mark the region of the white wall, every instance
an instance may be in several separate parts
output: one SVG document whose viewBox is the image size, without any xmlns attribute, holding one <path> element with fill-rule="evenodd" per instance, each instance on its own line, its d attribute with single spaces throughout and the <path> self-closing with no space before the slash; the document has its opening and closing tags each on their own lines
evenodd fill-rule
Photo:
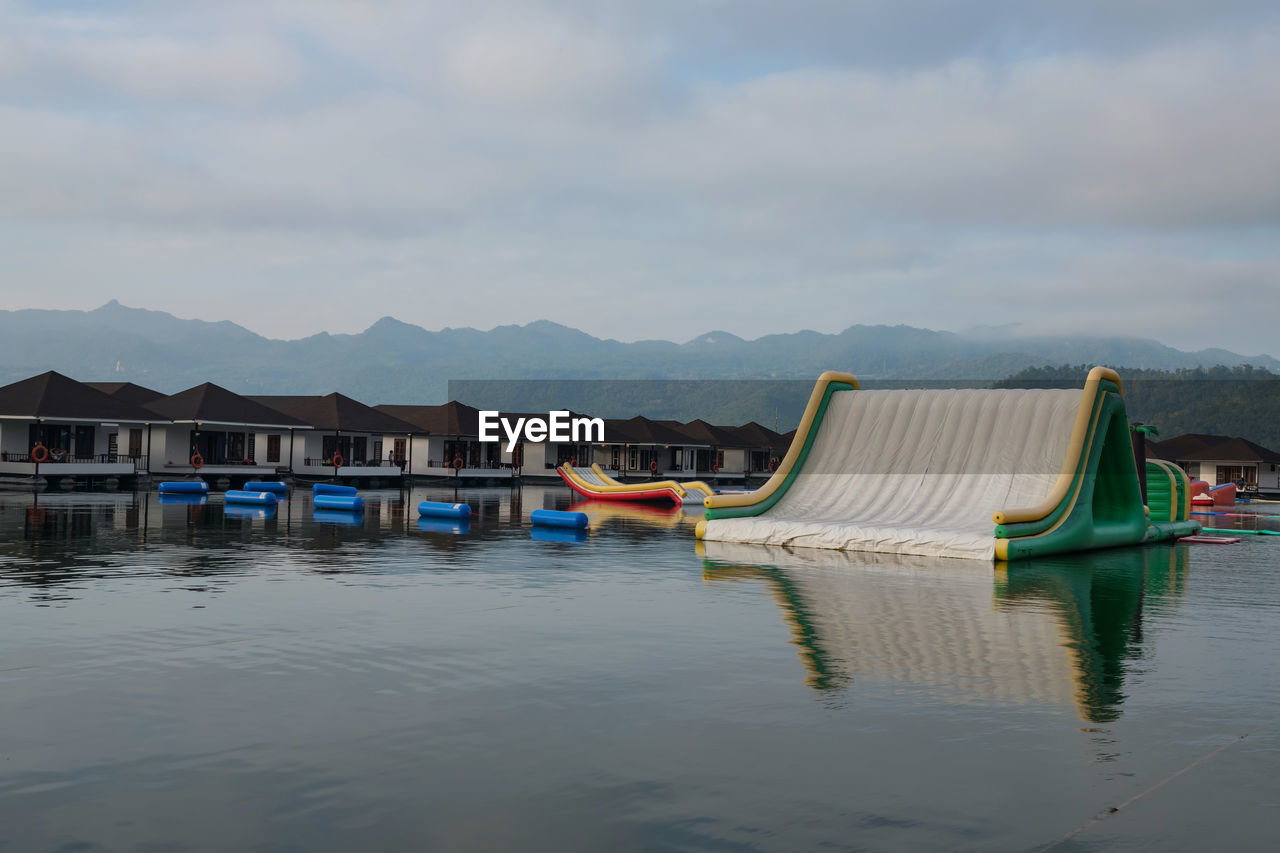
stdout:
<svg viewBox="0 0 1280 853">
<path fill-rule="evenodd" d="M 720 473 L 743 473 L 745 470 L 747 455 L 747 450 L 739 448 L 727 448 L 723 450 L 724 462 L 720 469 Z"/>
<path fill-rule="evenodd" d="M 1280 464 L 1259 463 L 1258 482 L 1259 489 L 1264 490 L 1273 491 L 1280 490 Z"/>
<path fill-rule="evenodd" d="M 31 449 L 27 446 L 30 420 L 0 420 L 0 451 L 16 454 L 27 452 Z"/>
<path fill-rule="evenodd" d="M 192 425 L 185 424 L 154 424 L 152 428 L 151 451 L 151 471 L 162 471 L 170 462 L 175 466 L 189 466 Z M 146 439 L 144 434 L 143 452 L 146 453 Z"/>
</svg>

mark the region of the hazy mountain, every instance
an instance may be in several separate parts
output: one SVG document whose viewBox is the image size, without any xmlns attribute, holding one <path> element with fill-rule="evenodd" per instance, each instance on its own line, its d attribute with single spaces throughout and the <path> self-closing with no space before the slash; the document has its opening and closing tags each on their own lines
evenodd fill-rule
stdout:
<svg viewBox="0 0 1280 853">
<path fill-rule="evenodd" d="M 357 335 L 318 334 L 290 342 L 262 337 L 234 323 L 178 319 L 167 313 L 125 307 L 114 301 L 92 311 L 22 310 L 0 312 L 0 380 L 8 382 L 52 368 L 83 380 L 128 380 L 171 393 L 207 380 L 244 393 L 324 393 L 338 391 L 370 403 L 443 402 L 451 379 L 812 379 L 824 369 L 844 369 L 869 380 L 996 379 L 1029 367 L 1085 362 L 1156 370 L 1245 363 L 1280 371 L 1280 361 L 1269 356 L 1245 356 L 1223 350 L 1184 352 L 1148 339 L 1073 336 L 1028 338 L 991 328 L 961 334 L 901 326 L 854 326 L 835 335 L 808 331 L 771 335 L 749 341 L 723 331 L 710 331 L 687 342 L 603 340 L 548 320 L 484 331 L 468 328 L 429 331 L 387 316 Z"/>
</svg>

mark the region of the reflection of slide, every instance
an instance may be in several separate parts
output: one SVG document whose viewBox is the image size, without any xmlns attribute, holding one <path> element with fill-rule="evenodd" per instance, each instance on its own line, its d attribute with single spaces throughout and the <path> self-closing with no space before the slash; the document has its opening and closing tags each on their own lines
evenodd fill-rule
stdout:
<svg viewBox="0 0 1280 853">
<path fill-rule="evenodd" d="M 701 539 L 982 559 L 1007 560 L 1171 538 L 1199 531 L 1194 521 L 1149 521 L 1143 508 L 1119 377 L 1109 369 L 1093 368 L 1082 392 L 1067 390 L 860 390 L 854 376 L 830 372 L 819 378 L 787 456 L 769 481 L 754 493 L 708 497 L 706 520 L 698 526 Z"/>
<path fill-rule="evenodd" d="M 684 508 L 667 504 L 645 503 L 630 503 L 618 501 L 601 501 L 593 499 L 588 499 L 575 502 L 567 509 L 572 512 L 581 512 L 587 515 L 592 529 L 599 529 L 614 521 L 624 521 L 647 527 L 670 529 L 686 524 L 692 525 L 695 521 Z"/>
<path fill-rule="evenodd" d="M 979 563 L 897 555 L 877 555 L 706 542 L 703 579 L 720 583 L 751 581 L 766 583 L 788 623 L 811 687 L 825 693 L 848 690 L 858 682 L 904 684 L 940 691 L 957 703 L 1071 706 L 1082 719 L 1095 722 L 1117 719 L 1124 696 L 1123 681 L 1137 638 L 1141 637 L 1144 588 L 1166 595 L 1179 570 L 1168 561 L 1180 559 L 1185 574 L 1186 548 L 1169 547 L 1099 551 L 1087 555 L 1029 560 L 995 574 Z"/>
<path fill-rule="evenodd" d="M 618 501 L 669 501 L 679 504 L 686 502 L 700 503 L 715 491 L 701 481 L 680 483 L 672 480 L 654 481 L 646 483 L 630 484 L 621 483 L 606 474 L 594 463 L 590 468 L 575 467 L 568 465 L 563 465 L 556 469 L 562 479 L 576 492 L 590 499 Z"/>
</svg>

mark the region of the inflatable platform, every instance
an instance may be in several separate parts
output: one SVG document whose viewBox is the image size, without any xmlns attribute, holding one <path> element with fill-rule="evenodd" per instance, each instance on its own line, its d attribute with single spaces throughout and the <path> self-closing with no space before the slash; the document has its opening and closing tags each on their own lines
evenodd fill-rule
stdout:
<svg viewBox="0 0 1280 853">
<path fill-rule="evenodd" d="M 1191 503 L 1196 506 L 1232 506 L 1236 504 L 1237 484 L 1229 482 L 1218 486 L 1210 486 L 1208 482 L 1201 480 L 1197 480 L 1190 483 Z"/>
<path fill-rule="evenodd" d="M 702 503 L 706 498 L 715 494 L 713 489 L 702 481 L 680 482 L 668 480 L 631 484 L 624 484 L 608 476 L 596 463 L 587 468 L 563 465 L 556 469 L 562 479 L 577 493 L 589 499 L 620 501 L 657 501 L 682 503 Z"/>
<path fill-rule="evenodd" d="M 768 482 L 750 494 L 709 496 L 697 536 L 708 540 L 1004 561 L 1174 538 L 1199 532 L 1200 524 L 1185 517 L 1186 502 L 1178 502 L 1174 520 L 1147 517 L 1132 451 L 1120 377 L 1113 371 L 1099 366 L 1091 371 L 1083 391 L 1045 389 L 861 390 L 854 376 L 828 371 L 818 379 L 789 452 Z"/>
</svg>

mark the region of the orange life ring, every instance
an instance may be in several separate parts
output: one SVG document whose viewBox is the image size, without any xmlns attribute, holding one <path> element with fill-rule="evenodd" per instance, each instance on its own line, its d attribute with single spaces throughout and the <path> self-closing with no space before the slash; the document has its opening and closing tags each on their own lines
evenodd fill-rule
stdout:
<svg viewBox="0 0 1280 853">
<path fill-rule="evenodd" d="M 201 454 L 198 451 L 191 456 L 190 461 L 191 464 L 194 469 L 199 470 L 204 465 L 204 460 Z"/>
<path fill-rule="evenodd" d="M 655 460 L 651 460 L 649 467 L 651 473 L 657 474 L 658 469 L 658 464 Z"/>
<path fill-rule="evenodd" d="M 49 450 L 38 441 L 34 446 L 31 452 L 31 456 L 34 462 L 39 463 L 45 462 L 49 457 Z"/>
<path fill-rule="evenodd" d="M 768 468 L 770 474 L 776 470 L 776 463 L 777 465 L 776 459 L 770 461 Z"/>
<path fill-rule="evenodd" d="M 453 462 L 453 466 L 456 471 L 460 471 L 464 466 L 464 462 L 460 454 L 457 454 Z"/>
<path fill-rule="evenodd" d="M 571 467 L 577 467 L 577 460 L 576 456 L 572 457 L 570 463 Z"/>
<path fill-rule="evenodd" d="M 335 468 L 342 467 L 345 460 L 341 454 L 342 453 L 335 453 L 332 459 L 332 463 Z"/>
</svg>

